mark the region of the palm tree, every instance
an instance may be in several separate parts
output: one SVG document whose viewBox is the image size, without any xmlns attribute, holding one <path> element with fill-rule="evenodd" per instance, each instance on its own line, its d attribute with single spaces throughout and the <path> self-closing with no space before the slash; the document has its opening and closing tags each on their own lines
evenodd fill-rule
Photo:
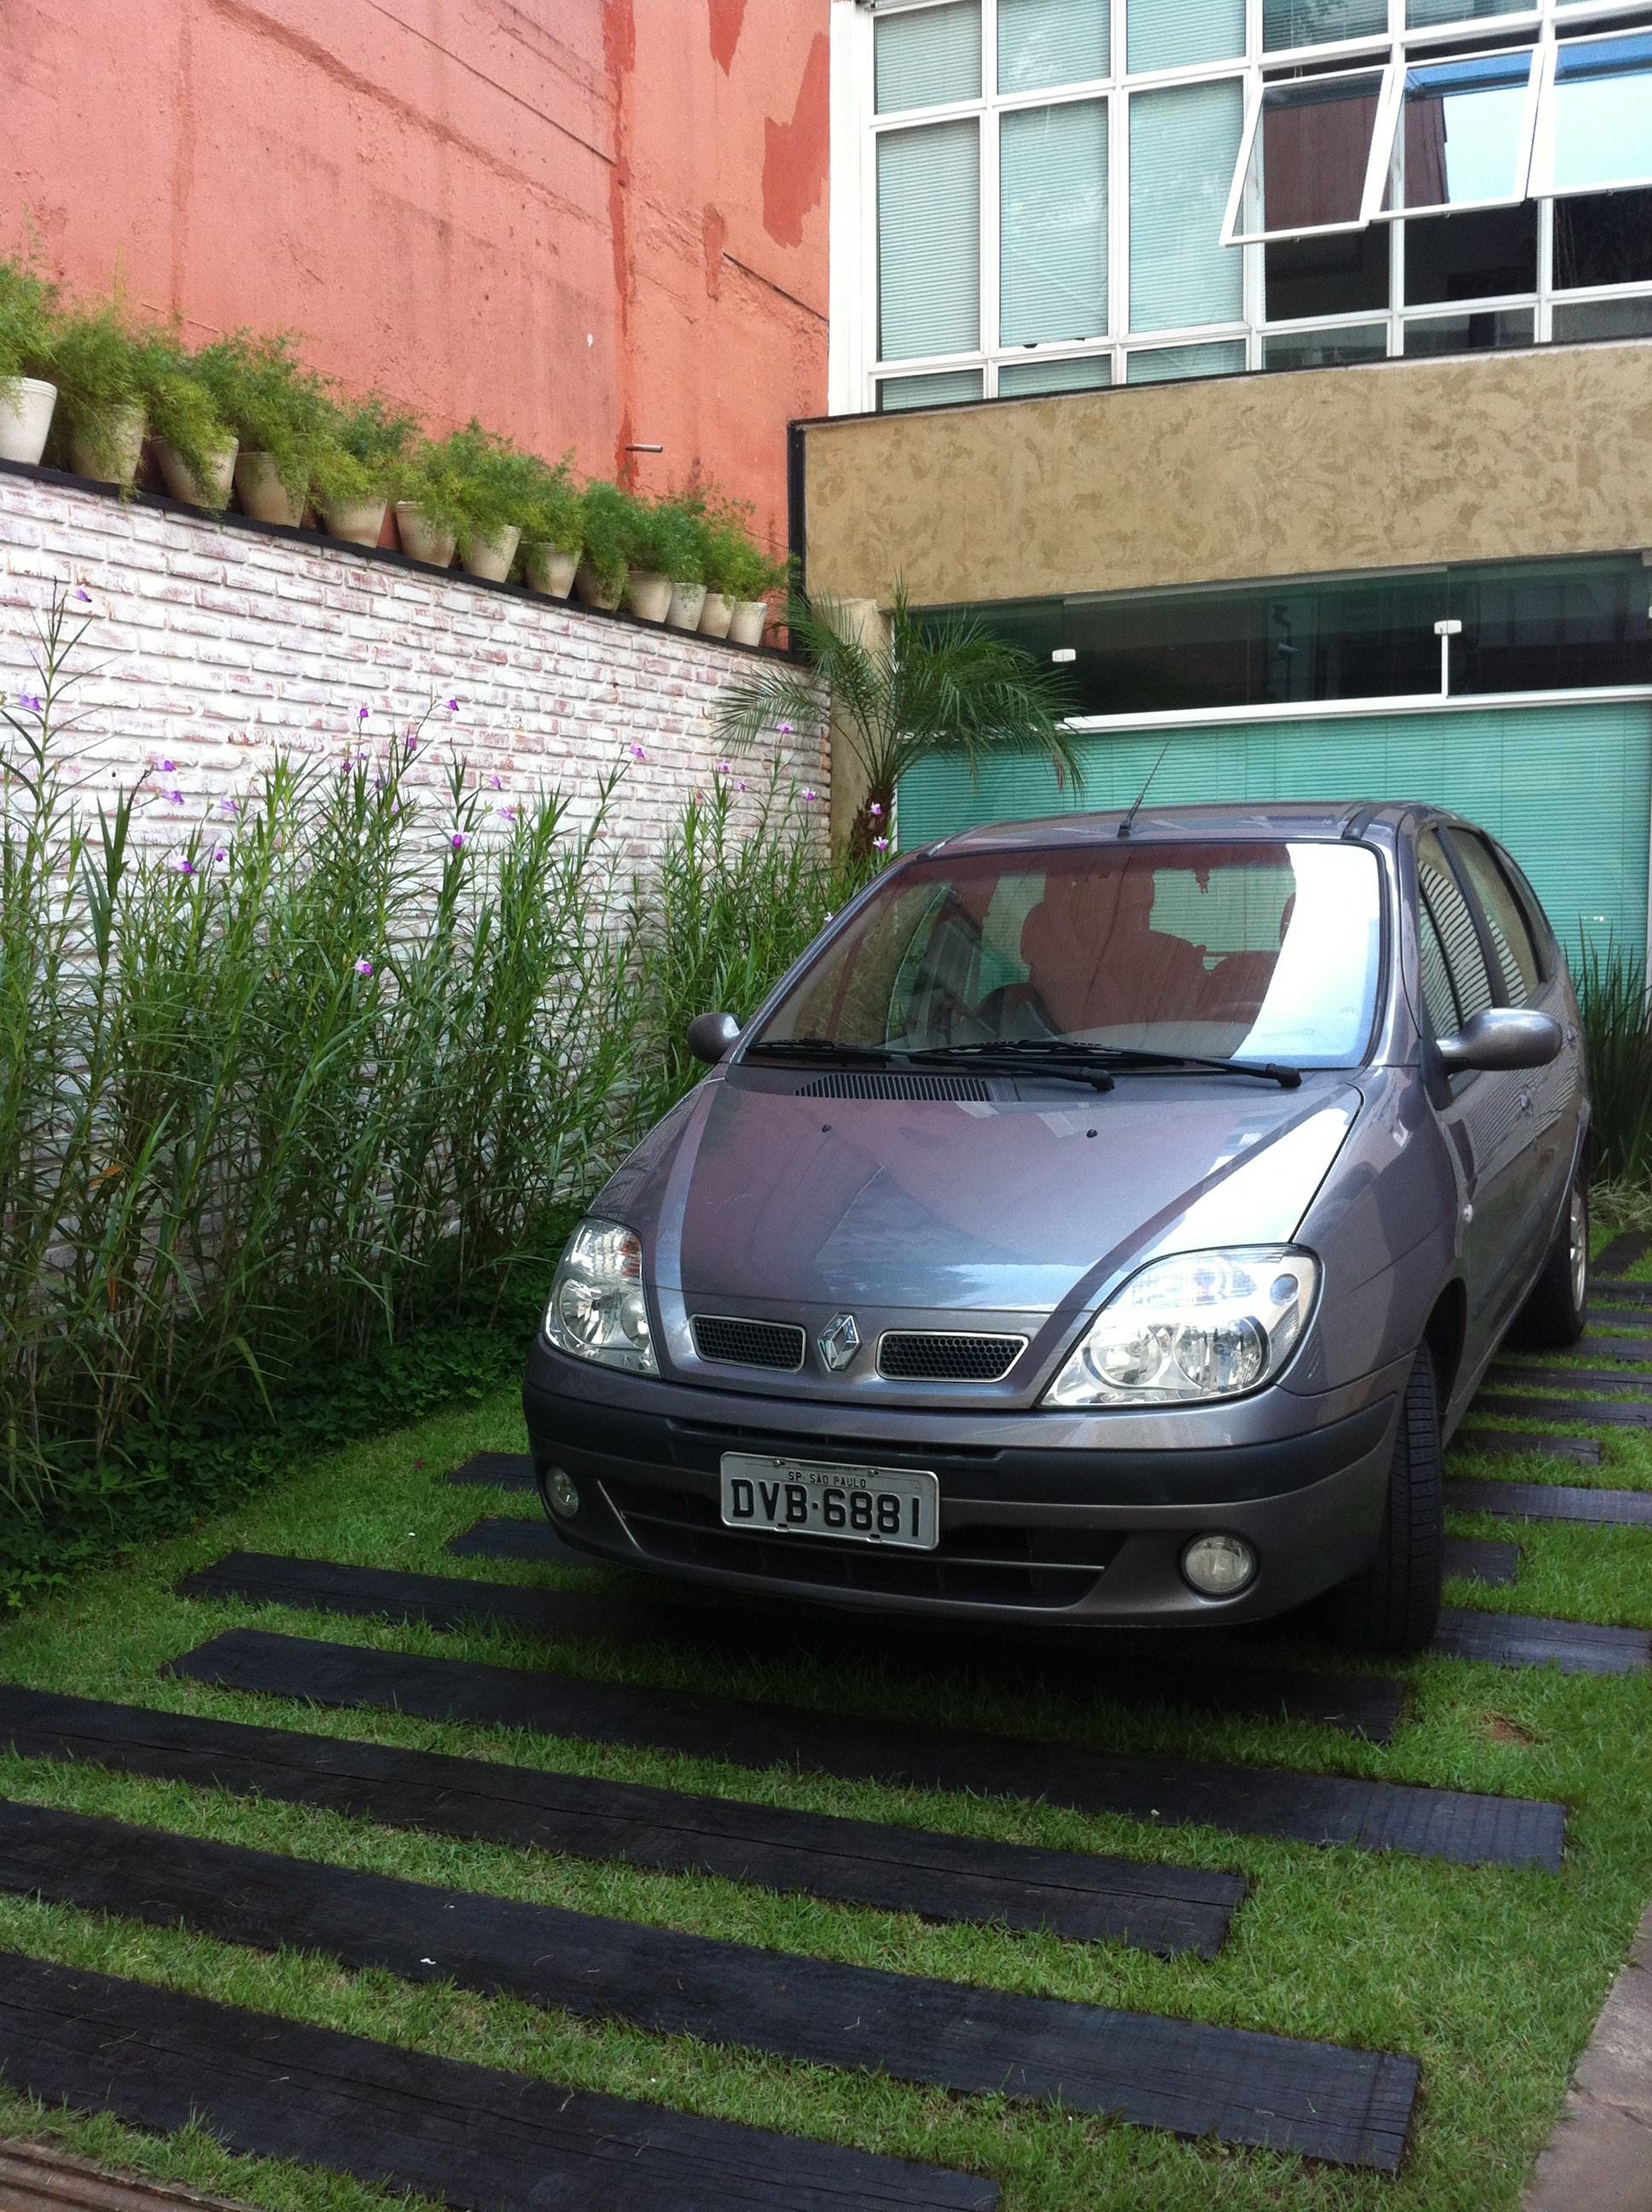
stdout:
<svg viewBox="0 0 1652 2212">
<path fill-rule="evenodd" d="M 1068 774 L 1081 790 L 1083 771 L 1073 737 L 1063 724 L 1071 701 L 1062 681 L 967 614 L 951 614 L 926 622 L 911 613 L 904 584 L 897 582 L 886 641 L 867 643 L 854 635 L 840 602 L 825 596 L 793 595 L 786 622 L 802 664 L 772 668 L 723 694 L 719 714 L 720 735 L 731 748 L 754 744 L 781 723 L 807 728 L 822 723 L 823 687 L 834 726 L 844 736 L 865 773 L 868 788 L 850 833 L 850 858 L 867 860 L 890 823 L 898 779 L 919 760 L 939 750 L 962 753 L 976 781 L 982 756 L 1031 750 L 1050 758 L 1060 781 Z"/>
</svg>

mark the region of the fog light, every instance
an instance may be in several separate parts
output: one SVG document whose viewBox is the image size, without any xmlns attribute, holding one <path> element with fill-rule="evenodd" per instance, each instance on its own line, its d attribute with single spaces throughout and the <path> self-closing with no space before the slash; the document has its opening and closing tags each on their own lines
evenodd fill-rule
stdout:
<svg viewBox="0 0 1652 2212">
<path fill-rule="evenodd" d="M 572 1518 L 578 1514 L 580 1501 L 578 1488 L 570 1475 L 559 1466 L 547 1470 L 544 1485 L 546 1496 L 554 1511 L 564 1517 Z"/>
<path fill-rule="evenodd" d="M 1202 1595 L 1216 1598 L 1233 1596 L 1248 1586 L 1255 1574 L 1257 1561 L 1254 1549 L 1242 1539 L 1230 1534 L 1209 1534 L 1195 1539 L 1184 1548 L 1181 1561 L 1181 1572 L 1189 1584 Z"/>
</svg>

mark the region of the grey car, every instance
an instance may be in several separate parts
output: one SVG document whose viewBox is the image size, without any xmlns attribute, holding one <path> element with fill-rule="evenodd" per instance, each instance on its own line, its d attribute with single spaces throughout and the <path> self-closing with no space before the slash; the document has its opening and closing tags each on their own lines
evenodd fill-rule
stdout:
<svg viewBox="0 0 1652 2212">
<path fill-rule="evenodd" d="M 1484 831 L 1428 805 L 1388 803 L 1179 808 L 999 825 L 941 840 L 887 869 L 830 924 L 746 1025 L 702 1015 L 689 1042 L 713 1068 L 614 1174 L 567 1246 L 530 1360 L 524 1401 L 541 1494 L 566 1540 L 601 1558 L 703 1583 L 843 1606 L 1004 1624 L 1240 1624 L 1312 1605 L 1323 1629 L 1371 1650 L 1418 1649 L 1435 1630 L 1442 1568 L 1441 1452 L 1503 1337 L 1559 1346 L 1582 1335 L 1587 1293 L 1588 1109 L 1574 994 L 1555 936 L 1521 868 Z"/>
</svg>

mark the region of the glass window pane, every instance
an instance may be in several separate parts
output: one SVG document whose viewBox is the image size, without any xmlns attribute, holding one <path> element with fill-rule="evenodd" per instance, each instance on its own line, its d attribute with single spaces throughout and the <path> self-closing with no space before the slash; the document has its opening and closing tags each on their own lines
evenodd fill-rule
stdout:
<svg viewBox="0 0 1652 2212">
<path fill-rule="evenodd" d="M 1404 351 L 1408 358 L 1526 346 L 1534 343 L 1534 315 L 1530 309 L 1472 313 L 1409 321 L 1405 325 Z"/>
<path fill-rule="evenodd" d="M 1489 975 L 1469 905 L 1444 855 L 1437 836 L 1430 830 L 1419 840 L 1417 855 L 1419 893 L 1436 930 L 1449 973 L 1460 1023 L 1465 1024 L 1492 1003 L 1492 994 Z"/>
<path fill-rule="evenodd" d="M 1534 51 L 1517 50 L 1503 54 L 1414 66 L 1406 71 L 1395 161 L 1383 206 L 1416 210 L 1499 200 L 1519 200 L 1526 190 L 1528 149 L 1523 130 Z"/>
<path fill-rule="evenodd" d="M 1127 358 L 1127 381 L 1132 384 L 1172 380 L 1243 373 L 1246 366 L 1246 350 L 1243 340 L 1173 347 L 1132 352 Z"/>
<path fill-rule="evenodd" d="M 1242 125 L 1242 94 L 1240 81 L 1230 79 L 1139 94 L 1132 99 L 1130 116 L 1130 321 L 1134 331 L 1179 328 L 1239 319 L 1242 299 L 1242 256 L 1220 244 L 1221 224 Z"/>
<path fill-rule="evenodd" d="M 1108 75 L 1108 0 L 998 0 L 998 82 L 1000 93 L 1008 94 L 1102 78 Z"/>
<path fill-rule="evenodd" d="M 1419 904 L 1419 958 L 1422 995 L 1427 1016 L 1436 1038 L 1454 1035 L 1461 1026 L 1442 945 L 1426 903 Z"/>
<path fill-rule="evenodd" d="M 1266 317 L 1270 322 L 1305 320 L 1387 310 L 1390 301 L 1390 226 L 1376 224 L 1359 231 L 1323 234 L 1305 239 L 1273 242 L 1264 247 Z"/>
<path fill-rule="evenodd" d="M 997 386 L 1000 396 L 1016 396 L 1106 387 L 1111 384 L 1111 360 L 1104 356 L 1041 362 L 1032 362 L 999 366 Z"/>
<path fill-rule="evenodd" d="M 983 372 L 979 368 L 917 376 L 883 379 L 878 385 L 878 411 L 894 411 L 981 399 L 984 391 Z"/>
<path fill-rule="evenodd" d="M 1553 190 L 1563 194 L 1652 180 L 1652 32 L 1643 30 L 1615 38 L 1561 43 L 1558 50 L 1553 98 Z"/>
<path fill-rule="evenodd" d="M 1263 16 L 1264 47 L 1269 52 L 1336 40 L 1383 35 L 1388 29 L 1388 0 L 1264 0 Z"/>
<path fill-rule="evenodd" d="M 1552 336 L 1556 343 L 1577 343 L 1601 339 L 1652 337 L 1652 295 L 1636 298 L 1556 304 L 1553 309 Z"/>
<path fill-rule="evenodd" d="M 1006 345 L 1094 337 L 1106 332 L 1108 125 L 1105 101 L 1093 100 L 1005 113 L 1000 120 L 1000 341 Z"/>
<path fill-rule="evenodd" d="M 1527 1005 L 1540 980 L 1537 959 L 1522 913 L 1512 890 L 1479 838 L 1460 832 L 1452 832 L 1451 843 L 1470 881 L 1483 920 L 1486 922 L 1497 957 L 1503 996 L 1511 1006 Z"/>
<path fill-rule="evenodd" d="M 875 107 L 878 113 L 980 97 L 981 88 L 981 38 L 980 0 L 950 0 L 950 4 L 880 16 L 875 25 Z"/>
<path fill-rule="evenodd" d="M 1406 20 L 1408 27 L 1424 27 L 1515 14 L 1535 14 L 1537 0 L 1407 0 Z"/>
<path fill-rule="evenodd" d="M 1380 69 L 1265 85 L 1260 118 L 1252 143 L 1237 226 L 1242 236 L 1283 235 L 1358 223 L 1382 80 Z"/>
<path fill-rule="evenodd" d="M 1405 305 L 1416 306 L 1528 294 L 1535 291 L 1537 270 L 1537 208 L 1533 202 L 1514 207 L 1439 216 L 1407 224 L 1405 237 Z"/>
<path fill-rule="evenodd" d="M 980 150 L 978 122 L 970 118 L 880 135 L 878 143 L 879 358 L 888 360 L 975 350 L 980 337 Z"/>
<path fill-rule="evenodd" d="M 1558 289 L 1652 282 L 1652 191 L 1642 190 L 1560 199 L 1554 208 L 1554 284 Z"/>
<path fill-rule="evenodd" d="M 1244 0 L 1127 0 L 1127 64 L 1133 74 L 1243 56 L 1245 44 Z"/>
<path fill-rule="evenodd" d="M 1387 324 L 1378 324 L 1267 335 L 1263 343 L 1263 367 L 1270 370 L 1340 366 L 1359 362 L 1384 358 L 1387 354 Z"/>
</svg>

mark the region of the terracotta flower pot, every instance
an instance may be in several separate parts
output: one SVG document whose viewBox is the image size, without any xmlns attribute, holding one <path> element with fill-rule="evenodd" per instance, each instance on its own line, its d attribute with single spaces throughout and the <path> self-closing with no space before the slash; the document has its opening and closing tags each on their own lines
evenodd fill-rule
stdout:
<svg viewBox="0 0 1652 2212">
<path fill-rule="evenodd" d="M 376 547 L 380 541 L 388 503 L 383 497 L 375 500 L 344 501 L 325 504 L 318 501 L 318 508 L 329 533 L 341 540 L 365 547 Z"/>
<path fill-rule="evenodd" d="M 456 532 L 428 523 L 416 503 L 398 501 L 395 511 L 402 550 L 410 558 L 422 564 L 445 569 L 452 564 L 456 549 Z"/>
<path fill-rule="evenodd" d="M 14 380 L 0 380 L 0 459 L 33 465 L 39 464 L 57 398 L 57 388 L 50 383 L 25 377 Z"/>
<path fill-rule="evenodd" d="M 475 578 L 501 582 L 506 581 L 519 541 L 520 528 L 510 525 L 492 538 L 473 533 L 470 552 L 464 561 L 465 571 Z"/>
<path fill-rule="evenodd" d="M 566 600 L 572 587 L 579 563 L 577 553 L 563 551 L 545 544 L 532 544 L 523 549 L 526 580 L 533 591 Z"/>
<path fill-rule="evenodd" d="M 95 450 L 92 441 L 77 433 L 70 438 L 71 465 L 75 472 L 92 481 L 131 485 L 141 458 L 146 428 L 145 414 L 141 407 L 127 407 L 115 410 L 106 425 L 106 459 Z"/>
<path fill-rule="evenodd" d="M 767 600 L 735 601 L 728 635 L 731 641 L 749 646 L 760 645 L 769 618 L 769 608 Z"/>
<path fill-rule="evenodd" d="M 227 506 L 234 482 L 238 448 L 234 440 L 212 459 L 210 478 L 204 483 L 198 479 L 168 441 L 156 439 L 155 453 L 167 489 L 174 500 L 219 512 Z"/>
<path fill-rule="evenodd" d="M 240 452 L 234 465 L 234 483 L 245 513 L 263 522 L 297 527 L 301 522 L 305 501 L 303 495 L 292 495 L 282 483 L 274 457 L 266 452 Z"/>
<path fill-rule="evenodd" d="M 634 569 L 629 574 L 626 595 L 631 611 L 641 619 L 654 623 L 664 623 L 669 608 L 672 590 L 671 580 L 663 573 Z"/>
<path fill-rule="evenodd" d="M 667 625 L 686 630 L 698 629 L 706 595 L 706 586 L 702 584 L 686 584 L 677 581 L 673 586 L 666 616 Z"/>
<path fill-rule="evenodd" d="M 574 590 L 576 596 L 583 604 L 611 611 L 617 611 L 627 578 L 623 570 L 616 580 L 606 580 L 587 563 L 581 562 L 577 568 L 574 581 Z"/>
<path fill-rule="evenodd" d="M 701 635 L 720 639 L 728 636 L 735 603 L 726 595 L 708 589 L 705 595 L 698 628 Z"/>
</svg>

